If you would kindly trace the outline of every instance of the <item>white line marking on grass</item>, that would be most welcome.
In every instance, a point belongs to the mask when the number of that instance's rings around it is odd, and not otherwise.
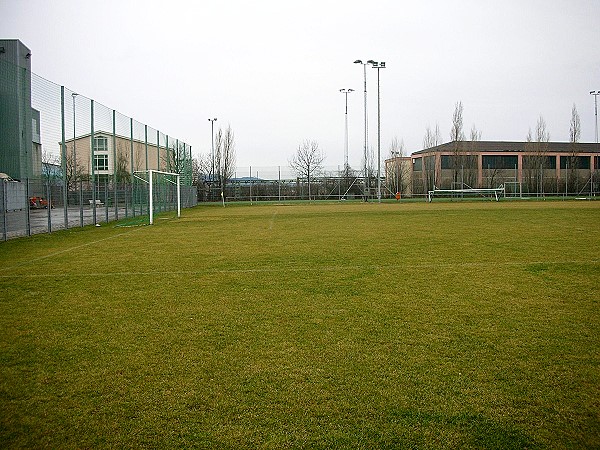
[[[272,230],[273,228],[275,217],[278,213],[278,211],[276,208],[270,219],[269,226],[269,230]]]
[[[184,275],[203,276],[221,274],[230,274],[292,272],[329,272],[353,270],[364,271],[373,270],[388,271],[397,269],[397,265],[373,265],[369,266],[359,265],[337,265],[335,266],[307,266],[303,267],[289,266],[264,267],[253,269],[218,269],[166,271],[162,270],[152,271],[128,271],[106,272],[48,273],[0,275],[0,279],[17,278],[64,278],[137,276]],[[576,261],[532,261],[526,262],[510,261],[491,264],[483,262],[479,263],[466,263],[456,264],[452,263],[436,264],[421,264],[409,266],[406,269],[428,269],[433,267],[440,268],[469,268],[509,266],[550,265],[587,264],[600,264],[600,260]],[[100,242],[107,239],[96,241]]]
[[[132,229],[122,233],[94,241],[90,241],[80,245],[72,247],[39,257],[24,261],[12,266],[8,267],[1,268],[0,271],[4,271],[3,272],[15,269],[46,259],[54,257],[61,254],[68,253],[75,250],[96,244],[102,242],[113,239],[117,238],[130,233],[137,229]]]

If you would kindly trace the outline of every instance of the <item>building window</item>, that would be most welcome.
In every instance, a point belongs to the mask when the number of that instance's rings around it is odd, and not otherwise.
[[[451,155],[441,155],[441,169],[452,169],[453,167],[453,159]]]
[[[512,169],[516,169],[518,162],[518,157],[513,155],[482,155],[482,169],[499,169],[503,170]]]
[[[422,158],[414,158],[413,161],[413,171],[422,171]]]
[[[108,155],[106,154],[95,154],[94,157],[94,169],[97,171],[108,171],[109,168],[108,163]]]
[[[549,169],[553,170],[556,169],[556,156],[532,155],[524,155],[523,158],[523,169],[533,169],[537,170],[541,168],[542,169]]]
[[[590,170],[590,157],[586,156],[560,156],[560,169],[566,169],[568,168],[573,169],[579,169]]]
[[[95,136],[93,149],[94,153],[93,160],[94,171],[109,171],[108,142],[108,138],[104,136]]]
[[[105,136],[94,137],[94,152],[108,152],[108,140]]]

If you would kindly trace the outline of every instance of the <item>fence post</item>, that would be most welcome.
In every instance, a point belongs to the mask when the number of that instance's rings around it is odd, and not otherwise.
[[[95,160],[96,156],[94,150],[94,142],[95,138],[94,133],[94,100],[90,100],[91,110],[90,121],[90,154],[92,158],[92,221],[95,226],[97,222],[96,213],[96,198],[97,200],[96,191],[96,162]]]
[[[172,172],[171,167],[169,149],[169,137],[170,136],[166,135],[165,149],[166,157],[166,164],[167,170],[168,172]]]
[[[105,180],[104,198],[105,208],[105,220],[107,224],[109,221],[109,207],[108,202],[109,204],[109,195],[108,176]]]
[[[130,182],[131,190],[130,188],[131,194],[132,217],[135,217],[135,211],[133,195],[134,190],[133,185],[134,187],[134,169],[135,171],[134,164],[134,131],[133,118],[130,118],[130,155],[131,173]]]
[[[30,187],[29,185],[30,181],[28,177],[26,180],[26,192],[25,205],[24,205],[26,209],[26,230],[27,236],[31,236],[31,227],[30,223],[31,223],[29,199],[30,197]]]
[[[47,180],[46,185],[47,210],[48,228],[48,233],[52,233],[51,214],[52,195],[49,180]]]
[[[149,170],[148,157],[148,127],[149,126],[145,125],[145,139],[144,143],[145,147],[145,170],[147,171]]]
[[[117,162],[116,139],[116,112],[113,108],[112,120],[113,128],[112,140],[113,148],[113,181],[114,193],[115,215],[115,220],[118,220],[118,200],[117,177]]]
[[[130,118],[130,154],[131,174],[132,181],[133,183],[134,164],[134,143],[133,118]]]
[[[83,180],[79,179],[79,196],[80,222],[80,227],[84,227],[83,212]]]
[[[2,203],[2,213],[3,235],[3,240],[6,241],[7,239],[7,220],[6,216],[7,212],[7,202],[6,187],[7,179],[0,179],[1,191],[1,196],[0,196]]]
[[[64,220],[64,228],[68,230],[68,201],[67,178],[67,166],[66,162],[67,158],[65,136],[65,102],[64,93],[65,89],[64,86],[61,86],[61,151],[61,157],[62,161],[61,163],[63,179],[63,198]]]

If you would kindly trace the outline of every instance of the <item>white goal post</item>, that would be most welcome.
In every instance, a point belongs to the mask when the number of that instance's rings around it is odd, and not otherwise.
[[[499,196],[505,193],[505,188],[502,184],[499,188],[484,188],[476,189],[478,188],[460,189],[438,189],[434,187],[434,190],[428,191],[428,197],[427,195],[428,202],[431,202],[436,194],[441,195],[455,195],[459,194],[464,195],[480,195],[478,196],[494,195],[496,200],[499,201]]]
[[[152,226],[154,219],[154,183],[158,175],[165,175],[164,179],[167,183],[176,184],[176,193],[177,215],[178,219],[181,215],[181,197],[180,178],[180,174],[155,170],[145,170],[143,171],[136,171],[133,173],[134,177],[143,182],[148,184],[148,202],[149,222]],[[176,179],[175,183],[167,177],[173,177]],[[141,174],[147,175],[147,179],[141,176]]]

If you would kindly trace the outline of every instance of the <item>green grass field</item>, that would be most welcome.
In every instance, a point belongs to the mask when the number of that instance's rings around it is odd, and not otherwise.
[[[0,447],[93,448],[103,447],[186,448],[600,448],[600,202],[566,202],[362,203],[202,206],[184,211],[181,219],[157,220],[156,226],[86,228],[0,243]]]

